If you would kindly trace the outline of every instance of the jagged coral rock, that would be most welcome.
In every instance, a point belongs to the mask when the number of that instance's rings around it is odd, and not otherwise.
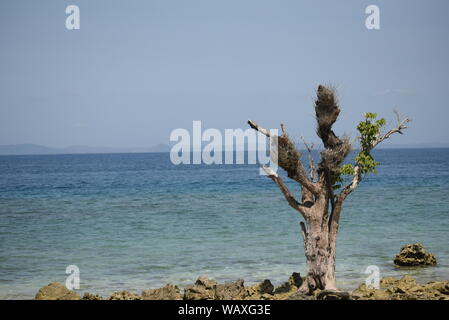
[[[240,279],[234,282],[227,282],[223,284],[218,284],[216,288],[216,291],[217,299],[222,300],[239,300],[243,299],[247,297],[247,292],[244,286],[244,280]]]
[[[401,266],[414,266],[429,265],[433,265],[437,264],[435,256],[425,251],[424,247],[418,243],[413,244],[409,244],[402,247],[400,253],[396,256],[394,260],[394,264]]]
[[[408,275],[406,275],[400,279],[390,278],[385,278],[381,280],[379,289],[368,288],[364,283],[351,293],[351,299],[362,300],[449,300],[449,281],[434,282],[430,282],[426,284],[418,284],[415,279]]]
[[[184,297],[185,300],[213,300],[217,299],[217,282],[202,276],[198,278],[194,285],[185,288]]]
[[[109,300],[141,300],[142,298],[142,297],[134,293],[127,291],[120,291],[118,292],[114,292],[109,298]]]
[[[266,278],[263,282],[259,283],[248,288],[247,289],[247,294],[249,299],[257,300],[262,299],[268,299],[273,293],[274,287],[270,280]]]
[[[286,299],[297,292],[303,281],[299,273],[294,272],[289,278],[288,281],[283,283],[274,290],[274,293],[275,299],[280,299],[278,300]]]
[[[144,290],[142,293],[142,300],[182,300],[182,296],[180,292],[180,290],[176,285],[168,284],[167,285],[161,288],[156,289]]]
[[[82,300],[103,300],[103,298],[101,296],[92,294],[87,292],[83,294]]]
[[[46,286],[41,288],[38,292],[35,297],[36,300],[81,300],[80,296],[75,292],[66,288],[65,286],[58,282],[53,282]]]

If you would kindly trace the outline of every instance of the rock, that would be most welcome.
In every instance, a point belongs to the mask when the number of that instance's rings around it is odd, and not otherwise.
[[[213,300],[217,299],[217,281],[211,280],[206,277],[199,277],[194,285],[185,288],[184,297],[185,300]]]
[[[224,284],[218,284],[216,288],[216,293],[217,299],[222,300],[241,300],[246,298],[247,296],[247,292],[244,286],[244,280],[240,279],[234,282],[228,282]]]
[[[440,293],[445,295],[449,295],[449,281],[443,281],[439,282],[431,282],[427,283],[424,287],[426,290],[430,291],[434,290],[439,292]]]
[[[426,284],[420,286],[414,287],[409,290],[417,299],[422,300],[424,299],[429,300],[449,300],[449,281],[433,281]]]
[[[406,275],[399,280],[393,283],[392,284],[387,290],[388,292],[393,293],[407,293],[412,287],[416,287],[417,284],[415,279],[410,276],[410,275]]]
[[[418,243],[414,244],[410,244],[402,247],[400,253],[396,256],[394,260],[394,264],[400,266],[416,266],[429,265],[433,265],[437,264],[435,256],[425,251],[424,247],[421,244]]]
[[[267,293],[268,294],[272,294],[274,289],[274,287],[270,280],[269,279],[265,279],[264,281],[249,288],[248,287],[248,291],[253,291],[256,293],[263,294]]]
[[[238,300],[245,299],[248,295],[247,291],[244,286],[244,280],[240,279],[234,282],[229,282],[222,284],[218,284],[216,281],[208,279],[207,277],[200,277],[193,286],[185,287],[184,299],[189,300]]]
[[[307,295],[301,292],[297,291],[296,292],[290,295],[285,299],[288,300],[314,300],[315,298],[315,296],[311,295]]]
[[[104,300],[101,296],[92,294],[87,292],[83,294],[82,300]]]
[[[180,293],[180,289],[175,285],[167,284],[167,285],[161,288],[156,289],[144,290],[142,293],[142,300],[182,300],[182,296]]]
[[[285,282],[279,286],[274,290],[274,294],[282,294],[287,293],[294,290],[296,291],[297,290],[293,289],[297,287],[293,287],[289,282]]]
[[[114,292],[109,298],[109,300],[141,300],[142,298],[142,297],[134,293],[127,291],[120,291],[118,292]]]
[[[385,278],[380,281],[380,289],[373,289],[367,288],[365,284],[360,285],[358,288],[351,293],[351,299],[376,300],[449,300],[449,281],[431,282],[422,285],[417,283],[415,279],[408,275],[406,275],[400,279],[392,278]]]
[[[35,297],[36,300],[80,300],[80,296],[75,292],[66,288],[65,286],[58,282],[53,282],[46,286],[41,288],[38,292]]]
[[[350,296],[349,292],[332,290],[322,290],[316,295],[316,299],[319,300],[349,300]]]
[[[292,294],[298,290],[302,283],[302,279],[300,276],[300,274],[295,272],[289,277],[288,282],[283,283],[278,287],[274,290],[274,294],[283,294],[288,293]]]
[[[250,299],[252,299],[257,300],[262,298],[262,295],[267,294],[272,295],[273,293],[274,287],[270,280],[269,279],[265,279],[264,281],[260,283],[247,288],[247,294]]]
[[[299,273],[294,272],[289,278],[287,282],[282,283],[282,284],[275,288],[274,287],[270,280],[267,279],[260,283],[247,288],[247,299],[256,300],[285,300],[296,293],[301,285],[303,281]],[[297,296],[292,298],[295,299],[305,300],[307,298]]]
[[[273,285],[269,279],[265,279],[263,282],[258,285],[258,291],[263,294],[271,294],[273,293],[274,287]]]
[[[374,292],[373,293],[374,290],[367,287],[366,284],[361,284],[360,286],[351,293],[351,299],[356,300],[364,300],[369,298],[372,296]]]
[[[383,290],[379,290],[367,287],[366,284],[361,284],[359,287],[350,294],[350,298],[354,300],[389,300],[390,298],[390,293]]]
[[[390,300],[391,298],[391,297],[390,293],[382,290],[374,290],[374,291],[371,297],[372,300]]]
[[[303,281],[303,280],[300,275],[300,273],[294,272],[289,278],[288,282],[293,286],[297,287],[298,288],[302,285]]]
[[[260,300],[275,300],[275,298],[272,294],[266,293],[265,293],[260,296]]]
[[[382,279],[381,279],[380,283],[380,287],[383,288],[388,287],[392,285],[395,285],[399,280],[395,278],[391,277],[386,277]]]

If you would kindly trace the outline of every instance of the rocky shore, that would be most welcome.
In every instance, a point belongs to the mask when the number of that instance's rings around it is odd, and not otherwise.
[[[62,283],[54,282],[40,289],[34,298],[38,300],[449,300],[449,281],[434,281],[423,284],[417,283],[415,279],[408,275],[399,278],[387,277],[382,279],[378,289],[372,288],[363,283],[352,292],[319,290],[315,291],[313,295],[305,295],[297,292],[304,280],[299,273],[293,273],[287,281],[275,288],[271,281],[267,279],[253,286],[245,287],[244,280],[240,279],[234,282],[219,283],[206,277],[199,277],[195,283],[182,289],[175,285],[169,284],[161,288],[145,290],[140,294],[127,291],[114,292],[110,297],[104,297],[86,292],[82,297],[74,291],[68,290]],[[394,264],[399,267],[414,267],[436,265],[436,258],[425,250],[420,243],[404,245],[394,259]]]
[[[114,292],[110,297],[103,297],[89,293],[85,293],[82,297],[75,292],[67,289],[65,286],[57,282],[52,283],[40,289],[34,298],[37,300],[140,300],[242,300],[246,299],[251,300],[255,300],[286,299],[297,291],[303,280],[298,273],[293,273],[288,280],[288,281],[275,288],[269,279],[255,285],[247,287],[244,286],[244,280],[238,280],[234,282],[228,282],[220,284],[213,280],[206,277],[199,277],[194,284],[186,287],[181,290],[177,285],[168,284],[162,288],[145,290],[140,295],[136,293],[125,291]]]
[[[141,294],[125,291],[114,292],[110,297],[103,297],[86,292],[82,297],[75,292],[67,289],[64,285],[57,282],[52,283],[40,289],[34,299],[39,300],[449,300],[449,281],[438,281],[421,284],[417,283],[415,279],[408,275],[401,278],[386,277],[381,280],[379,289],[368,288],[364,283],[352,292],[317,291],[311,296],[298,293],[298,289],[302,282],[299,273],[293,273],[286,282],[275,288],[269,279],[252,286],[245,287],[243,280],[220,284],[213,280],[206,277],[200,277],[193,285],[186,287],[182,290],[176,285],[168,284],[162,288],[145,290]]]

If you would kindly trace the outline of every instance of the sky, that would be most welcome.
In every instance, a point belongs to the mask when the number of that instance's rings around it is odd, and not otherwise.
[[[168,143],[171,130],[182,128],[192,131],[192,120],[202,120],[203,129],[247,128],[246,120],[252,119],[268,128],[278,128],[283,121],[292,137],[304,136],[308,141],[316,141],[313,101],[316,88],[320,83],[333,85],[337,88],[342,112],[334,132],[355,137],[357,124],[364,112],[375,112],[389,120],[389,125],[395,125],[394,109],[413,119],[406,134],[393,137],[391,144],[449,143],[448,121],[449,117],[449,36],[449,1],[378,1],[349,0],[345,1],[251,0],[131,0],[127,1],[101,0],[48,0],[36,1],[10,0],[0,2],[0,144],[34,143],[52,147],[79,145],[114,147],[143,147]],[[67,30],[65,7],[74,4],[80,8],[80,30]],[[380,8],[380,30],[367,30],[365,7],[373,4]]]

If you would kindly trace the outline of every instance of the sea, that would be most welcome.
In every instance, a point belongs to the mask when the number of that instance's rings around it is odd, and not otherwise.
[[[91,154],[0,156],[0,299],[32,299],[40,287],[55,281],[65,283],[74,265],[79,272],[79,293],[88,292],[108,296],[114,291],[127,290],[138,293],[170,283],[183,287],[192,284],[201,274],[222,282],[244,279],[247,286],[269,278],[276,286],[286,281],[293,272],[305,273],[306,265],[299,223],[302,219],[297,212],[290,208],[273,181],[259,174],[259,167],[253,164],[193,165],[171,163],[169,153],[135,153],[131,154]],[[384,149],[375,151],[374,156],[380,163],[377,174],[367,175],[357,190],[348,197],[343,209],[337,247],[337,286],[346,290],[353,290],[377,270],[380,277],[410,274],[421,282],[449,279],[449,149]],[[420,242],[437,258],[437,266],[398,270],[392,261],[404,244]],[[299,197],[299,186],[288,180],[291,190]]]

